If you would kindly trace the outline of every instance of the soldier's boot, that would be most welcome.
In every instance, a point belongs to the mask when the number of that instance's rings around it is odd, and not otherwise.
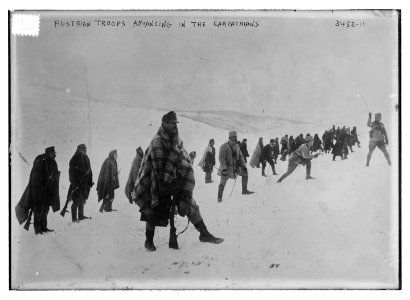
[[[385,151],[383,152],[385,157],[387,161],[389,166],[391,166],[391,163],[389,155],[387,151]]]
[[[224,185],[220,184],[218,190],[218,202],[222,202],[222,198],[224,189]]]
[[[174,249],[179,249],[177,239],[176,230],[171,228],[170,229],[169,246],[169,248]]]
[[[153,242],[153,238],[154,236],[155,230],[152,230],[146,229],[146,238],[144,246],[146,250],[151,252],[156,251],[156,248]]]
[[[242,194],[245,195],[253,194],[254,193],[253,191],[249,191],[247,188],[248,178],[247,176],[242,176]]]
[[[312,179],[316,179],[310,175],[311,169],[311,164],[307,164],[309,165],[306,165],[306,180]]]
[[[103,200],[99,210],[100,213],[103,213],[104,212],[104,208],[105,204],[104,205],[104,200]]]
[[[84,215],[84,203],[82,203],[79,205],[78,212],[78,218],[80,221],[83,220],[87,219],[91,219],[91,218]]]
[[[77,218],[77,206],[72,205],[71,207],[72,221],[73,222],[78,222],[79,220]]]
[[[267,175],[265,173],[265,166],[262,165],[262,176],[266,177]]]
[[[287,171],[286,173],[283,174],[277,181],[277,183],[281,183],[288,175]]]
[[[34,227],[34,231],[36,235],[39,234],[43,234],[43,231],[40,225],[41,224],[37,224],[39,223],[34,219],[33,223]]]
[[[107,200],[106,208],[105,211],[108,212],[117,211],[117,210],[112,208],[112,204],[114,199],[111,199]]]
[[[270,167],[272,167],[272,170],[273,174],[271,175],[278,175],[278,173],[276,173],[275,168],[275,164],[274,164]]]
[[[371,157],[370,155],[367,155],[366,167],[369,167],[369,164]]]
[[[194,224],[195,228],[200,232],[199,240],[202,242],[212,243],[215,244],[219,244],[223,242],[224,241],[223,238],[219,238],[212,235],[207,229],[202,219],[201,221],[196,224]]]

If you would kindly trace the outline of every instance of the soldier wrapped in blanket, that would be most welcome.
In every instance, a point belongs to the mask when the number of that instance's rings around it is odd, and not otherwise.
[[[282,175],[277,182],[277,184],[281,182],[295,170],[299,164],[306,165],[306,180],[313,179],[315,179],[310,175],[311,169],[311,161],[313,158],[318,156],[318,154],[313,155],[309,153],[310,148],[313,144],[313,137],[311,136],[307,136],[306,139],[306,143],[303,144],[291,155],[289,159],[288,168],[287,172]]]
[[[141,163],[144,155],[143,151],[141,147],[136,148],[136,155],[133,160],[129,174],[127,182],[125,188],[125,194],[131,204],[133,203],[132,197],[131,194],[134,189],[134,187],[140,168]]]
[[[322,142],[319,137],[317,133],[314,136],[314,141],[312,146],[310,150],[312,152],[310,153],[315,152],[321,150],[319,151],[323,151]]]
[[[213,183],[211,175],[213,171],[213,169],[215,165],[215,152],[214,143],[215,145],[214,139],[210,139],[208,145],[205,150],[202,159],[200,160],[198,165],[200,166],[205,173],[205,183]]]
[[[103,201],[99,210],[101,212],[111,212],[116,210],[112,208],[112,204],[115,196],[114,191],[119,188],[117,161],[116,160],[118,156],[117,150],[111,150],[109,155],[104,162],[101,168],[97,184],[98,202]]]
[[[262,151],[264,147],[263,143],[263,139],[264,138],[260,137],[256,146],[254,150],[250,161],[249,164],[252,168],[256,167],[258,168],[260,167]]]
[[[183,141],[179,138],[177,126],[178,121],[175,112],[171,111],[163,116],[161,126],[156,134],[153,138],[143,158],[140,171],[135,186],[133,197],[133,201],[140,207],[141,217],[141,221],[146,221],[146,240],[144,245],[147,251],[155,251],[156,249],[153,240],[156,226],[166,227],[170,219],[175,217],[170,213],[174,211],[172,207],[175,203],[179,216],[187,216],[189,221],[194,224],[195,228],[200,232],[199,241],[217,244],[221,243],[223,239],[215,237],[208,231],[205,225],[198,206],[193,197],[193,190],[195,185],[195,181],[193,169],[190,157],[183,145]],[[176,249],[179,247],[176,242],[171,244],[171,239],[168,247]]]
[[[371,121],[372,115],[373,114],[369,113],[369,117],[368,119],[367,126],[371,128],[369,133],[370,137],[369,146],[369,151],[367,155],[367,160],[366,165],[368,168],[372,154],[377,146],[383,153],[389,165],[391,165],[389,154],[386,149],[386,146],[389,142],[386,130],[385,131],[384,123],[380,122],[382,117],[380,113],[376,113],[374,122]]]
[[[72,195],[72,207],[71,205],[72,222],[76,222],[90,218],[84,215],[84,207],[87,200],[89,196],[90,190],[94,183],[92,179],[92,172],[89,159],[86,153],[86,148],[85,144],[79,144],[76,151],[69,163],[69,174],[70,186],[68,192],[69,196],[73,190],[75,190]],[[78,213],[78,219],[77,216],[77,211]]]
[[[237,180],[236,179],[237,174],[242,177],[242,194],[246,195],[255,193],[247,190],[248,178],[248,174],[245,161],[239,147],[237,143],[237,135],[236,131],[229,131],[229,141],[221,145],[219,152],[219,159],[220,165],[218,175],[222,177],[218,189],[218,196],[217,201],[222,203],[222,198],[225,185],[229,178]]]
[[[288,148],[288,143],[289,141],[287,133],[286,135],[282,137],[280,142],[281,144],[281,149],[280,154],[283,155],[283,154]]]
[[[54,213],[60,209],[59,184],[60,171],[58,169],[57,162],[55,161],[56,155],[55,147],[53,146],[45,149],[45,153],[40,155],[35,158],[31,172],[29,182],[19,202],[15,208],[16,216],[20,224],[24,223],[25,221],[29,222],[34,211],[34,230],[35,234],[41,234],[54,231],[47,227],[47,218],[50,206]],[[30,223],[28,223],[27,230]]]

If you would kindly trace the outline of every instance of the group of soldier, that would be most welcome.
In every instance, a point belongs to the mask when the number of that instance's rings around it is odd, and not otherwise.
[[[173,220],[176,213],[188,219],[200,233],[199,241],[217,244],[224,242],[222,238],[215,237],[208,230],[201,215],[199,207],[195,201],[193,195],[195,180],[193,169],[193,162],[196,152],[187,153],[179,136],[177,125],[178,121],[175,112],[171,111],[163,116],[160,128],[151,141],[145,153],[141,147],[137,148],[125,188],[125,194],[129,201],[138,205],[140,214],[140,220],[146,222],[146,238],[144,246],[147,251],[156,251],[153,239],[156,226],[165,227],[171,224],[169,248],[178,249]],[[318,150],[326,152],[330,151],[329,144],[333,147],[333,159],[338,156],[341,148],[342,158],[346,158],[344,151],[356,144],[360,145],[355,126],[351,131],[345,128],[330,128],[322,135],[323,145],[317,134],[304,136],[301,134],[294,139],[285,135],[280,142],[282,147],[279,151],[279,139],[270,139],[269,144],[263,146],[263,137],[259,139],[249,163],[252,168],[262,166],[262,176],[266,176],[266,162],[271,166],[273,175],[278,175],[275,170],[278,156],[283,162],[289,154],[288,170],[277,180],[278,184],[294,171],[299,164],[306,166],[306,180],[315,179],[310,175],[311,167],[311,160],[319,155]],[[16,215],[20,223],[30,224],[31,216],[34,212],[34,230],[37,235],[52,231],[47,226],[47,216],[50,206],[54,212],[60,210],[59,187],[59,173],[56,161],[56,152],[54,147],[49,147],[34,160],[29,182],[16,208]],[[238,142],[236,131],[230,131],[226,142],[220,146],[218,157],[220,168],[216,168],[215,140],[210,138],[199,165],[205,173],[205,183],[212,183],[212,172],[215,167],[220,178],[217,201],[222,202],[224,188],[229,178],[236,180],[237,176],[241,176],[243,196],[255,193],[248,190],[247,147],[247,139]],[[84,214],[84,206],[94,183],[89,159],[86,153],[86,145],[80,144],[69,163],[69,175],[70,185],[66,204],[61,214],[64,215],[68,202],[72,200],[71,209],[72,223],[88,219]],[[99,212],[111,212],[114,198],[114,191],[119,188],[117,161],[118,152],[113,149],[102,165],[97,184],[98,202],[102,201]],[[368,125],[371,129],[367,167],[375,147],[381,148],[390,166],[390,159],[386,150],[387,136],[380,114],[376,114],[376,119],[373,123],[369,112]]]
[[[26,229],[30,228],[29,227],[32,215],[34,214],[34,220],[33,222],[35,234],[41,234],[54,231],[47,227],[47,215],[51,206],[54,212],[60,210],[59,185],[60,172],[56,160],[56,154],[55,147],[52,146],[45,149],[45,153],[40,155],[35,158],[30,175],[29,182],[19,202],[16,207],[16,215],[20,223],[27,222]],[[61,213],[64,217],[68,202],[71,202],[71,210],[72,222],[77,222],[91,218],[84,215],[84,207],[89,195],[91,187],[94,185],[90,161],[87,155],[87,149],[85,144],[79,144],[69,163],[69,176],[70,186],[68,192],[66,204]],[[119,187],[117,164],[117,150],[112,150],[102,165],[98,179],[97,186],[98,202],[102,201],[100,212],[109,212],[113,211],[112,204],[114,197],[114,190]]]

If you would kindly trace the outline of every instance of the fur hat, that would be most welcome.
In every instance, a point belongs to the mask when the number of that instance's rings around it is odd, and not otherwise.
[[[163,115],[162,120],[163,123],[179,123],[177,119],[176,114],[174,111],[171,111],[167,113],[168,114]]]

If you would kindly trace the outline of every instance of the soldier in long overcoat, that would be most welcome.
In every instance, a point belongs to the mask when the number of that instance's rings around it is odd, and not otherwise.
[[[41,234],[53,231],[47,227],[47,218],[50,206],[54,213],[60,209],[59,184],[60,171],[58,169],[57,162],[55,161],[56,155],[55,147],[53,146],[45,149],[45,153],[40,155],[35,158],[31,172],[29,182],[19,202],[15,208],[17,218],[20,224],[24,222],[30,222],[31,216],[34,212],[34,228],[35,234]]]
[[[74,222],[80,221],[86,219],[90,218],[84,215],[84,207],[87,199],[88,199],[91,187],[93,186],[92,173],[90,161],[86,153],[86,148],[85,144],[79,144],[76,151],[69,163],[69,174],[70,186],[68,191],[68,195],[72,194],[72,204],[71,208],[72,220]],[[78,211],[78,217],[76,216]]]
[[[178,121],[175,112],[171,111],[163,116],[161,126],[153,138],[144,156],[133,194],[133,201],[140,207],[141,217],[141,221],[146,221],[146,238],[144,246],[149,251],[156,251],[153,241],[156,226],[166,227],[169,221],[173,225],[174,209],[176,206],[179,216],[188,216],[188,219],[200,233],[199,240],[203,242],[218,244],[222,242],[223,238],[218,238],[212,235],[208,230],[201,215],[200,210],[193,197],[193,191],[195,184],[195,179],[191,160],[188,153],[183,145],[183,141],[179,138],[177,125]],[[178,245],[176,239],[171,239],[172,228],[171,226],[169,248],[178,249]]]
[[[248,174],[245,161],[238,145],[237,144],[237,135],[236,131],[230,131],[229,134],[229,139],[227,143],[222,144],[219,150],[219,159],[220,165],[218,175],[221,176],[221,179],[218,190],[218,202],[222,202],[222,199],[224,188],[229,177],[236,180],[236,176],[238,175],[242,177],[242,194],[246,195],[255,193],[247,190],[248,178]]]
[[[119,188],[118,173],[117,162],[116,160],[118,155],[117,150],[111,150],[108,157],[104,162],[101,168],[97,184],[98,202],[102,200],[102,204],[99,211],[111,212],[115,210],[112,209],[112,204],[115,196],[114,191]]]

